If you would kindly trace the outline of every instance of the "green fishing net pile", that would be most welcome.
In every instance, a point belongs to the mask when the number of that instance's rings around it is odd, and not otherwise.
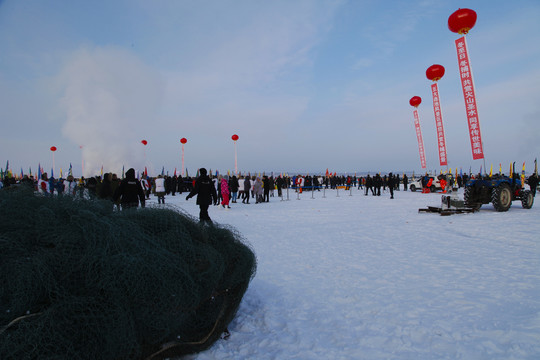
[[[150,208],[117,212],[108,201],[75,199],[69,196],[49,197],[34,195],[32,191],[0,189],[0,359],[155,359],[178,356],[206,349],[220,337],[235,314],[256,268],[256,256],[236,232],[223,226],[202,224],[190,217],[172,209]]]

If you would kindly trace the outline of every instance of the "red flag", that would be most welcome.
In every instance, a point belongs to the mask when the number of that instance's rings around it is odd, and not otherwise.
[[[419,118],[417,109],[415,109],[413,113],[414,115],[414,120],[417,138],[419,151],[420,158],[421,164],[421,166],[424,170],[426,167],[426,161],[424,145],[422,134],[420,126]]]
[[[431,87],[433,97],[433,101],[434,111],[437,133],[437,141],[439,153],[440,166],[447,166],[447,157],[445,137],[442,116],[442,112],[440,103],[439,92],[437,83],[433,83]]]
[[[461,37],[455,41],[457,51],[460,76],[464,97],[470,137],[473,159],[484,159],[482,140],[481,137],[480,126],[477,108],[472,71],[470,64],[466,43],[465,37]]]
[[[147,167],[145,166],[144,176],[147,177]]]
[[[328,177],[329,175],[329,171],[327,167],[326,171],[326,175],[324,176]]]

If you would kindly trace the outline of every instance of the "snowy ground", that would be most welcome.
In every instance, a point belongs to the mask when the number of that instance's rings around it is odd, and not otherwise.
[[[398,191],[392,201],[387,192],[379,197],[365,196],[355,188],[351,194],[340,189],[338,198],[335,191],[318,192],[302,194],[299,201],[291,190],[289,202],[276,197],[263,204],[231,204],[232,210],[210,207],[210,216],[214,221],[236,227],[254,248],[258,259],[258,271],[244,298],[236,318],[229,326],[230,339],[217,341],[212,348],[188,359],[534,359],[540,359],[540,202],[527,211],[516,201],[507,213],[496,212],[491,205],[484,205],[479,213],[447,216],[417,212],[428,205],[440,206],[441,195]],[[167,196],[166,201],[198,217],[195,198],[186,202],[185,195]]]

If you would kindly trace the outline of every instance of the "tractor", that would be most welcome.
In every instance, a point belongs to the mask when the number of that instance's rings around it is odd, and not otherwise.
[[[514,174],[511,178],[503,175],[485,176],[470,180],[466,183],[464,191],[464,206],[477,210],[484,204],[492,203],[495,210],[500,212],[507,211],[511,206],[513,200],[521,200],[522,208],[529,209],[533,206],[534,198],[533,194],[528,190],[523,189],[520,179],[518,174]]]

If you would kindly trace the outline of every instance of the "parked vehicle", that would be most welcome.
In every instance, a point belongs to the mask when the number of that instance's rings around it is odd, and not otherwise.
[[[484,204],[492,203],[496,211],[502,212],[507,210],[511,207],[512,201],[521,199],[522,207],[526,209],[532,208],[534,201],[534,197],[530,190],[525,190],[522,186],[518,174],[514,174],[512,178],[502,175],[498,175],[470,180],[465,184],[464,197],[465,206],[475,209],[479,209]]]
[[[446,175],[440,175],[436,177],[430,175],[428,178],[432,180],[432,184],[429,188],[430,192],[442,191],[443,190],[441,186],[440,181],[444,176],[448,184],[452,184],[452,189],[457,191],[457,182],[453,181],[453,177],[450,173]],[[409,189],[414,192],[418,190],[422,190],[422,179],[425,177],[421,177],[414,180],[409,184]]]

